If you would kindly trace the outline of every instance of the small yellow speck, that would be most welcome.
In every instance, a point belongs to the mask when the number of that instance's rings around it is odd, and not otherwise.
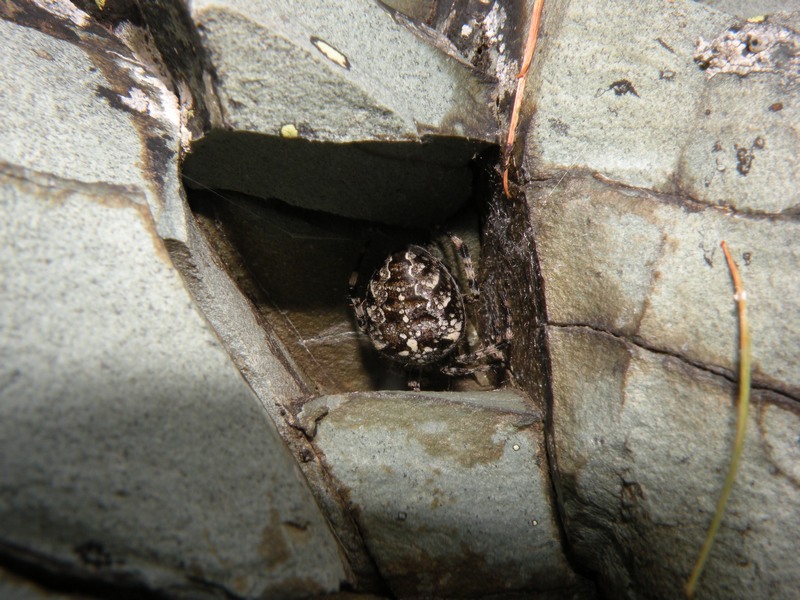
[[[515,443],[515,444],[512,445],[512,449],[515,451],[519,451],[520,449],[520,445]]]
[[[765,15],[757,15],[759,16],[754,16],[747,19],[747,22],[752,23],[761,23],[767,20]]]
[[[98,9],[102,11],[103,10],[106,3],[106,0],[95,0],[97,5]]]
[[[297,138],[299,134],[298,130],[294,124],[286,124],[281,127],[280,133],[281,137],[286,138]]]

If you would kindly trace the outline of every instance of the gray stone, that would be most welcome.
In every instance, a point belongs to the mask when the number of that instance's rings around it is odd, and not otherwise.
[[[3,91],[4,118],[0,122],[0,133],[5,141],[0,150],[0,160],[82,182],[111,181],[118,185],[135,186],[141,190],[163,236],[182,238],[186,233],[180,227],[185,217],[185,208],[176,194],[163,194],[164,189],[177,189],[179,185],[177,156],[180,140],[180,114],[177,100],[163,82],[146,69],[140,58],[115,37],[93,24],[86,14],[72,6],[68,14],[77,25],[29,5],[31,23],[47,24],[52,35],[0,19],[0,31],[6,59],[0,78],[0,87]],[[75,124],[80,123],[80,135]]]
[[[533,220],[551,322],[568,325],[579,324],[631,338],[640,344],[734,376],[737,366],[737,319],[731,278],[719,243],[725,239],[739,265],[747,294],[749,322],[753,348],[753,382],[800,397],[800,376],[795,349],[800,345],[800,278],[791,275],[800,271],[800,259],[792,247],[800,235],[800,225],[793,221],[731,215],[725,210],[697,205],[691,201],[609,186],[594,180],[567,179],[554,188],[549,184],[540,187]]]
[[[696,107],[706,83],[706,76],[693,61],[698,37],[712,38],[734,21],[729,15],[714,12],[694,2],[680,0],[660,6],[658,10],[630,10],[630,2],[613,0],[608,2],[567,3],[548,7],[543,27],[546,34],[539,48],[527,86],[528,101],[536,103],[536,113],[525,141],[526,153],[538,158],[527,165],[538,176],[547,176],[566,169],[599,171],[606,177],[631,185],[666,191],[674,191],[674,176],[683,147],[696,128]],[[613,23],[613,34],[607,27]]]
[[[201,0],[192,3],[192,12],[219,78],[218,92],[231,128],[280,136],[283,127],[291,124],[304,139],[344,142],[386,139],[417,139],[424,132],[492,140],[496,127],[489,110],[489,86],[479,81],[468,68],[431,47],[392,19],[391,14],[369,0],[332,0],[311,4],[294,0],[255,3],[238,0]]]
[[[261,370],[260,401],[246,383],[188,291],[170,256],[185,254],[190,234],[177,176],[181,131],[177,100],[133,52],[71,5],[54,3],[61,19],[31,4],[25,6],[26,27],[0,19],[5,66],[0,78],[0,129],[6,142],[0,148],[0,193],[3,205],[0,252],[4,280],[0,295],[0,452],[4,482],[0,494],[0,546],[5,554],[63,574],[196,597],[280,595],[287,598],[336,591],[347,575],[337,544],[306,483],[263,406],[297,395],[296,383],[276,356],[255,363]],[[230,286],[197,269],[182,275],[206,278],[202,291],[224,301],[229,310],[213,316],[218,323],[247,311],[230,297]],[[242,338],[243,345],[265,348],[264,339],[254,334]]]
[[[551,592],[555,595],[586,588],[570,569],[560,548],[558,527],[554,517],[541,414],[531,410],[520,395],[507,391],[474,394],[385,392],[322,397],[306,404],[299,418],[322,453],[359,523],[370,553],[393,593],[402,598],[476,596],[498,594]]]
[[[797,151],[800,140],[800,120],[797,109],[800,92],[800,34],[786,28],[768,23],[746,24],[738,33],[727,33],[722,37],[757,39],[767,47],[761,53],[768,55],[751,64],[734,66],[726,56],[715,62],[718,69],[731,68],[733,72],[713,71],[713,65],[708,68],[709,80],[697,108],[696,124],[682,154],[678,173],[683,192],[700,201],[753,213],[799,212],[800,198],[796,183],[800,174]],[[716,42],[703,42],[698,45],[698,52],[713,45],[719,51],[724,50],[724,42],[717,38]],[[714,55],[715,50],[707,49],[702,56]],[[735,51],[739,57],[744,51],[736,46]],[[799,24],[796,18],[792,24],[797,29]],[[794,52],[793,59],[784,55]],[[793,45],[795,50],[786,50]]]
[[[679,598],[704,538],[726,474],[736,422],[735,387],[730,381],[670,356],[649,351],[612,335],[577,326],[549,327],[549,339],[553,364],[554,466],[562,496],[562,513],[570,547],[579,561],[599,573],[599,584],[608,596],[620,598]],[[698,598],[793,598],[800,583],[793,547],[800,532],[798,489],[800,485],[800,449],[797,442],[800,414],[796,402],[769,391],[755,390],[741,467],[723,524],[698,590]]]
[[[649,188],[656,191],[686,194],[699,201],[751,212],[771,213],[798,209],[797,164],[794,158],[798,142],[796,110],[798,92],[796,58],[777,61],[769,71],[745,76],[704,72],[696,59],[708,44],[726,34],[731,26],[742,22],[693,2],[673,2],[659,11],[627,11],[624,1],[575,4],[553,9],[546,19],[547,43],[542,44],[528,88],[529,102],[535,97],[536,113],[525,141],[527,154],[538,157],[528,165],[537,178],[562,172],[590,170],[626,185]],[[782,17],[779,24],[765,23],[745,24],[762,38],[786,36],[798,43],[796,19]],[[616,44],[610,44],[605,23],[614,22]],[[777,56],[798,52],[778,50]],[[601,51],[604,59],[599,62],[594,59]],[[784,41],[775,48],[788,47]]]
[[[4,477],[0,514],[2,541],[58,560],[101,577],[125,576],[157,589],[218,584],[242,596],[258,596],[269,590],[286,592],[286,576],[299,577],[295,595],[308,585],[321,591],[336,589],[342,576],[334,540],[269,419],[194,306],[156,233],[141,195],[105,184],[78,184],[8,168],[3,177],[4,214],[3,267],[3,394],[0,438]]]
[[[192,13],[217,75],[217,89],[226,120],[225,130],[215,129],[195,143],[184,167],[189,185],[237,191],[265,199],[276,198],[295,206],[394,225],[426,227],[447,219],[469,200],[472,182],[470,160],[495,140],[497,127],[492,115],[491,87],[475,70],[432,47],[394,19],[391,12],[368,0],[333,0],[311,4],[292,0],[264,3],[207,0],[192,3]]]
[[[744,19],[767,15],[774,13],[800,10],[800,2],[797,0],[698,0],[698,2],[709,6],[716,10],[730,13]]]
[[[537,108],[525,145],[524,165],[538,179],[525,187],[547,313],[545,317],[552,377],[552,471],[569,549],[578,562],[597,574],[602,593],[615,598],[679,597],[702,544],[725,477],[735,428],[738,369],[738,324],[731,277],[719,244],[726,241],[739,267],[746,288],[753,357],[753,404],[742,465],[728,510],[698,594],[710,598],[794,597],[800,572],[787,555],[797,535],[797,437],[800,370],[795,349],[800,346],[800,260],[794,248],[800,232],[796,217],[798,168],[795,118],[796,74],[777,70],[773,54],[763,70],[742,75],[700,69],[724,49],[725,33],[737,20],[696,3],[675,1],[652,11],[630,11],[613,2],[558,6],[548,14],[526,101]],[[769,18],[768,27],[791,28],[791,16]],[[753,23],[744,31],[766,32],[768,26]],[[787,45],[787,60],[794,60],[792,43]]]

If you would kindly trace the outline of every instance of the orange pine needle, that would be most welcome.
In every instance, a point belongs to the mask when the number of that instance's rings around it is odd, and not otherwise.
[[[510,197],[508,181],[509,165],[516,137],[516,131],[528,73],[536,47],[544,0],[535,0],[533,6],[523,56],[523,64],[517,76],[517,85],[510,119],[507,139],[504,149],[503,189],[506,197]]]

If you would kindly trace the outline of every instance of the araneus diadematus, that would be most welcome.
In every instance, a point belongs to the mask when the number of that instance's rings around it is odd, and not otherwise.
[[[462,376],[489,369],[504,361],[500,347],[511,339],[508,327],[503,341],[463,354],[455,354],[456,349],[464,345],[467,322],[465,298],[455,278],[442,261],[422,246],[411,245],[403,250],[391,254],[375,272],[367,283],[365,297],[359,298],[356,292],[358,272],[354,272],[350,280],[350,299],[359,329],[369,337],[376,350],[409,373],[409,388],[419,391],[419,376],[421,372],[437,370],[447,376]],[[478,291],[474,270],[468,249],[461,239],[449,233],[449,238],[457,251],[470,293],[467,297],[469,302],[478,298]]]

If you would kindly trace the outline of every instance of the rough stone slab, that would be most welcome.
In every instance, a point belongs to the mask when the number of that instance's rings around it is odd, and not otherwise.
[[[800,202],[796,184],[800,170],[795,151],[800,141],[797,124],[798,76],[791,60],[771,73],[709,75],[695,60],[700,37],[709,44],[738,23],[732,16],[687,0],[659,4],[657,10],[629,11],[629,4],[622,1],[588,2],[551,8],[544,25],[545,36],[526,93],[526,102],[537,109],[526,140],[526,168],[540,177],[568,170],[591,170],[624,184],[669,193],[684,193],[699,201],[750,212],[773,213],[796,210]],[[763,37],[778,29],[797,30],[797,19],[782,15],[777,25],[770,22],[749,25]],[[776,57],[796,50],[781,51],[779,44]]]
[[[126,46],[74,8],[64,5],[70,19],[62,20],[32,4],[13,6],[11,17],[24,19],[25,27],[0,20],[6,64],[2,76],[2,117],[5,216],[3,319],[3,452],[2,545],[5,551],[75,575],[129,581],[163,590],[188,589],[194,596],[221,587],[243,596],[278,590],[287,595],[336,590],[344,574],[336,544],[273,426],[192,303],[157,234],[151,214],[159,215],[158,232],[175,240],[185,238],[177,160],[180,135],[177,101]]]
[[[730,275],[719,244],[725,239],[737,262],[747,291],[755,382],[800,397],[800,375],[796,349],[800,347],[800,279],[799,224],[793,220],[737,216],[723,210],[641,191],[614,187],[592,179],[566,179],[556,186],[554,181],[541,186],[535,194],[533,220],[550,321],[561,324],[583,324],[635,339],[646,346],[685,357],[689,361],[735,373],[738,347],[736,311]]]
[[[392,19],[391,14],[370,0],[331,0],[310,3],[297,0],[284,0],[256,3],[239,0],[201,0],[192,3],[191,10],[216,70],[219,96],[231,128],[280,136],[290,124],[301,138],[332,141],[397,140],[418,139],[422,132],[456,135],[494,141],[496,126],[490,114],[489,85],[479,80],[470,69],[427,44]]]
[[[797,0],[699,0],[700,3],[710,6],[716,10],[730,13],[744,19],[781,12],[794,11],[800,10],[800,2]]]
[[[598,573],[601,589],[614,598],[679,598],[712,517],[727,469],[736,425],[735,386],[731,382],[672,357],[647,351],[607,334],[580,327],[548,327],[553,371],[553,429],[557,483],[563,502],[563,514],[570,547],[577,559]],[[800,530],[797,514],[800,509],[800,451],[797,441],[800,419],[799,403],[766,391],[754,391],[743,460],[723,524],[697,595],[704,598],[794,598],[800,586],[800,576],[794,551]]]
[[[65,7],[72,21],[51,14],[29,2],[5,15],[23,20],[27,27],[0,19],[0,34],[4,59],[0,82],[3,117],[0,121],[0,160],[34,170],[49,172],[62,178],[85,182],[112,181],[117,184],[137,186],[143,192],[162,236],[185,240],[185,210],[177,194],[164,194],[164,189],[175,190],[180,187],[177,156],[180,140],[180,116],[177,100],[165,84],[147,70],[139,57],[104,28],[94,24],[87,14],[71,6]]]
[[[0,543],[7,553],[18,547],[69,572],[109,580],[120,578],[161,590],[206,592],[219,586],[244,598],[275,592],[288,596],[336,590],[344,574],[335,542],[304,481],[274,427],[189,296],[158,235],[141,192],[105,184],[83,184],[5,166],[2,179],[3,218],[0,260],[5,278],[0,303],[2,390],[0,437],[3,483],[0,489]]]
[[[775,43],[774,48],[763,51],[778,59],[772,60],[774,72],[718,73],[711,76],[697,104],[695,124],[682,152],[678,173],[678,184],[683,192],[702,202],[730,207],[739,211],[764,213],[797,212],[800,207],[800,194],[797,183],[800,178],[800,163],[797,153],[800,142],[800,113],[797,107],[800,102],[800,56],[800,18],[794,18],[785,23],[794,30],[769,22],[745,25],[750,28],[739,35],[745,39],[763,39],[764,46],[782,32],[794,39],[795,49],[791,50],[788,43]],[[703,42],[724,50],[718,36],[730,35],[725,28]],[[738,44],[733,51],[737,56],[743,52]],[[793,60],[785,57],[793,52]]]
[[[561,552],[544,449],[542,416],[530,410],[522,398],[510,391],[478,394],[385,392],[322,397],[306,405],[299,417],[321,451],[357,519],[372,558],[394,594],[403,598],[468,596],[565,590],[580,584]]]
[[[674,178],[682,148],[696,127],[696,107],[706,83],[706,76],[693,61],[697,38],[714,36],[733,22],[732,17],[686,0],[658,4],[645,10],[631,10],[630,2],[621,0],[552,4],[546,10],[542,42],[539,46],[527,87],[526,102],[536,107],[536,113],[526,139],[527,168],[541,176],[571,168],[595,170],[627,184],[669,191],[674,190]]]
[[[329,0],[311,3],[292,0],[258,3],[236,0],[192,2],[191,11],[217,75],[216,86],[228,128],[213,130],[194,142],[183,171],[190,186],[238,191],[263,199],[278,199],[294,206],[359,219],[406,227],[429,227],[452,216],[470,200],[473,184],[472,159],[497,139],[497,125],[492,115],[492,84],[480,78],[476,71],[452,58],[411,32],[372,0]],[[348,61],[333,55],[341,51]]]

